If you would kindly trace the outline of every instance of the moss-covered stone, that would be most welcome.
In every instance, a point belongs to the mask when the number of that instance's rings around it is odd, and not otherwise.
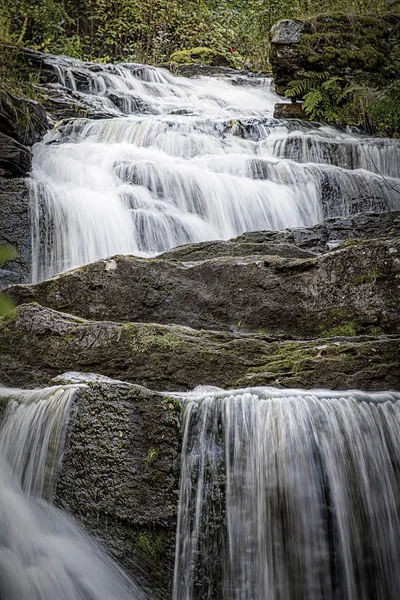
[[[388,85],[400,77],[400,24],[399,13],[394,10],[378,16],[370,15],[326,14],[318,15],[303,22],[302,34],[292,43],[276,42],[272,40],[270,60],[278,93],[284,94],[289,82],[308,72],[326,72],[333,76],[350,76],[358,82],[379,87]]]
[[[166,258],[152,259],[118,256],[113,259],[114,269],[108,270],[108,261],[99,261],[37,284],[14,286],[8,289],[9,296],[17,303],[33,301],[57,310],[66,310],[80,317],[128,321],[124,328],[130,337],[130,346],[133,353],[162,352],[180,352],[182,343],[166,330],[163,334],[151,323],[180,324],[196,328],[251,332],[267,331],[276,335],[289,335],[304,338],[325,335],[334,327],[336,334],[354,335],[368,333],[370,327],[378,327],[387,334],[400,329],[400,312],[392,308],[397,302],[400,271],[400,240],[389,240],[365,240],[361,243],[346,244],[319,257],[296,248],[299,256],[291,258],[260,254],[238,257],[222,256],[188,263]],[[188,248],[168,253],[168,257],[201,258],[201,250],[198,244],[192,251]],[[261,253],[267,247],[273,252],[273,244],[259,243]],[[222,243],[227,245],[226,253],[234,246],[239,254],[240,244]],[[257,253],[257,243],[244,245],[251,246]],[[206,243],[203,256],[207,256],[209,249]],[[350,330],[347,324],[351,321],[355,326]],[[149,323],[139,327],[136,322]]]
[[[56,381],[66,383],[85,383],[79,390],[70,420],[62,467],[58,477],[55,502],[63,509],[73,513],[89,532],[102,540],[111,554],[131,572],[145,590],[149,588],[156,597],[165,598],[171,595],[179,481],[179,475],[176,467],[180,453],[180,435],[179,426],[181,411],[180,403],[171,403],[169,398],[137,386],[96,376],[86,378],[74,373],[67,373]]]
[[[12,319],[0,322],[0,351],[2,355],[0,378],[5,384],[19,387],[39,385],[47,382],[49,378],[69,369],[85,372],[94,372],[156,389],[175,391],[191,389],[198,385],[214,385],[225,388],[233,388],[252,384],[307,388],[320,387],[335,389],[358,388],[367,390],[398,389],[400,384],[400,367],[399,360],[400,338],[396,336],[320,339],[305,341],[286,341],[265,335],[193,330],[187,327],[151,325],[153,341],[137,351],[131,346],[139,330],[148,328],[146,324],[127,324],[87,321],[32,304],[18,307]],[[143,467],[147,464],[148,452],[155,445],[148,443],[143,448]],[[165,346],[162,339],[167,334],[171,343]],[[153,464],[158,465],[161,455]]]
[[[231,58],[222,53],[207,47],[196,47],[188,49],[184,49],[173,53],[170,58],[171,65],[185,65],[198,64],[210,66],[218,66],[235,67],[235,61]]]

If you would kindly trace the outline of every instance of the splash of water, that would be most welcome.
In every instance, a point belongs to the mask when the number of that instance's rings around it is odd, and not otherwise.
[[[216,239],[228,239],[249,230],[274,229],[312,225],[330,216],[345,216],[368,210],[389,211],[400,207],[400,143],[395,140],[376,140],[345,134],[333,128],[293,121],[281,122],[272,117],[274,104],[281,100],[273,93],[271,80],[246,76],[190,79],[174,76],[164,70],[138,65],[98,65],[54,57],[47,59],[62,84],[92,103],[100,104],[110,118],[98,120],[77,119],[53,131],[35,148],[30,186],[33,236],[33,281],[39,280],[58,272],[108,256],[122,253],[151,256],[181,244]]]
[[[359,392],[302,391],[259,388],[232,392],[210,391],[186,396],[174,592],[174,600],[224,599],[228,600],[264,600],[323,599],[364,600],[369,598],[396,600],[400,594],[400,576],[398,565],[400,557],[399,478],[400,393],[367,394]]]

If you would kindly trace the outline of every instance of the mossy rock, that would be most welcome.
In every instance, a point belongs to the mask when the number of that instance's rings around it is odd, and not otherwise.
[[[295,340],[287,341],[265,334],[249,334],[209,331],[197,331],[187,327],[150,324],[88,321],[33,304],[18,306],[13,317],[0,322],[0,379],[7,385],[17,387],[42,385],[59,373],[69,369],[89,373],[97,372],[112,378],[128,381],[154,389],[170,391],[187,391],[199,385],[214,385],[228,389],[256,385],[272,385],[280,387],[381,390],[386,389],[400,389],[400,367],[399,362],[400,336],[318,338],[307,341]],[[155,456],[158,447],[152,439],[143,446],[142,468],[152,471],[159,465],[163,455],[161,451]],[[341,315],[332,315],[327,327],[336,327]]]
[[[352,15],[337,13],[318,15],[303,22],[303,32],[297,42],[283,45],[272,41],[281,23],[282,28],[287,27],[287,21],[279,22],[271,31],[272,43],[270,60],[278,92],[283,94],[289,82],[299,77],[302,72],[328,72],[332,76],[352,76],[356,81],[377,87],[388,85],[394,80],[400,78],[400,59],[399,55],[400,33],[400,24],[399,13],[394,10],[380,16],[368,15]]]
[[[181,406],[172,399],[137,386],[92,374],[87,376],[75,372],[63,374],[51,383],[80,385],[75,398],[74,408],[71,415],[62,466],[58,476],[55,501],[59,507],[73,514],[91,534],[102,540],[108,550],[135,578],[144,591],[152,590],[151,598],[170,597],[172,582],[179,482],[178,464],[180,453],[180,434]]]
[[[181,50],[176,52],[171,55],[170,60],[171,63],[179,65],[185,65],[198,64],[212,66],[218,66],[235,67],[234,61],[222,53],[207,47],[193,47],[195,48]]]

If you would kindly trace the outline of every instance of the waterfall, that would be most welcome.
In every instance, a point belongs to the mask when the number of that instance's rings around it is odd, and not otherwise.
[[[273,118],[273,106],[281,100],[273,91],[271,79],[238,74],[194,79],[174,76],[165,70],[136,64],[102,65],[58,57],[47,57],[47,68],[53,69],[58,84],[73,90],[74,95],[102,111],[99,119],[75,119],[59,125],[35,146],[30,187],[33,246],[33,282],[62,271],[115,254],[152,256],[181,244],[216,239],[229,239],[249,230],[276,229],[314,225],[327,217],[351,215],[361,211],[388,211],[400,208],[400,140],[377,140],[340,131],[336,128],[295,121],[281,121]]]
[[[73,400],[79,386],[59,386],[41,390],[29,391],[0,388],[0,403],[7,402],[0,432],[0,599],[8,600],[144,600],[145,596],[103,552],[100,548],[81,531],[72,519],[38,496],[51,497],[55,481],[55,476],[62,449],[66,424]]]
[[[0,389],[0,396],[8,401],[0,431],[0,453],[7,462],[26,494],[51,500],[53,495],[56,474],[62,450],[68,416],[77,388],[76,386],[57,386],[40,390],[8,390],[4,388]]]
[[[185,408],[174,590],[173,600],[329,600],[395,600],[400,597],[400,573],[398,568],[400,557],[400,482],[400,393],[377,393],[283,390],[255,388],[230,392],[218,391],[201,391],[182,396]]]

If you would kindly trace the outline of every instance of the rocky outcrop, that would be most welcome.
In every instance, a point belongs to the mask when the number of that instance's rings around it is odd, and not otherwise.
[[[170,58],[171,65],[190,65],[195,64],[216,67],[234,67],[234,59],[222,53],[207,47],[193,47],[195,48],[184,49],[173,53]]]
[[[349,217],[333,217],[311,227],[287,229],[279,231],[264,231],[248,232],[237,238],[239,243],[272,243],[293,244],[300,248],[317,254],[326,252],[338,246],[341,241],[376,239],[378,238],[387,239],[397,238],[400,234],[400,211],[395,211],[386,213],[373,212],[369,213],[362,213]]]
[[[7,245],[13,247],[17,253],[16,258],[8,262],[0,267],[0,289],[9,284],[26,281],[29,279],[31,268],[31,236],[28,209],[28,192],[24,178],[14,178],[12,179],[0,178],[0,245]]]
[[[400,244],[398,240],[371,240],[367,241],[348,241],[334,250],[319,257],[309,258],[283,258],[270,254],[235,258],[228,256],[189,263],[121,256],[91,264],[35,285],[13,286],[7,293],[17,303],[34,302],[90,319],[187,325],[199,329],[254,331],[305,338],[320,336],[392,333],[400,332],[400,316],[398,309],[400,270]],[[258,246],[264,250],[265,243]]]
[[[150,589],[149,597],[163,600],[171,596],[179,482],[178,466],[180,449],[179,423],[181,412],[180,405],[173,399],[133,385],[96,376],[84,377],[74,373],[67,373],[51,383],[85,383],[84,387],[79,389],[70,420],[61,471],[58,476],[55,501],[59,507],[73,514],[91,534],[102,540],[108,550],[145,590]]]
[[[398,15],[394,12],[377,16],[373,15],[322,14],[307,20],[284,20],[279,22],[272,28],[270,36],[271,44],[270,60],[277,92],[283,95],[288,83],[307,72],[327,72],[331,76],[352,76],[361,83],[379,87],[389,84],[400,77],[400,63],[398,59],[398,51],[400,40],[400,27]]]
[[[252,385],[272,385],[283,387],[380,390],[385,389],[400,389],[400,365],[398,359],[400,347],[400,336],[358,337],[342,337],[304,341],[289,341],[264,335],[206,331],[198,331],[187,327],[150,324],[88,321],[33,304],[17,307],[13,317],[0,323],[0,350],[2,357],[0,368],[0,381],[9,386],[21,387],[42,385],[51,378],[68,369],[84,372],[95,372],[155,389],[170,391],[189,390],[200,384],[231,388]]]

